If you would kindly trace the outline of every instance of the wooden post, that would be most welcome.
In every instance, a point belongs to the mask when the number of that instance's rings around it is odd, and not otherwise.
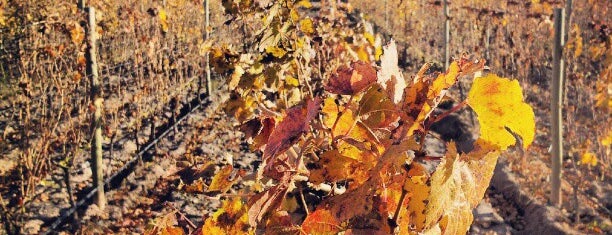
[[[552,185],[550,202],[553,206],[560,207],[562,202],[561,185],[563,151],[562,136],[563,132],[562,117],[562,97],[564,70],[564,62],[562,57],[564,44],[564,31],[565,27],[564,12],[562,8],[556,8],[554,11],[554,27],[555,31],[553,53],[553,68],[552,87],[551,122],[552,124],[551,129],[552,153],[551,157],[552,163],[552,170],[551,181]]]
[[[205,59],[206,80],[206,82],[207,95],[210,99],[212,92],[211,74],[210,67],[209,58],[209,54],[210,53],[206,52]],[[210,0],[205,0],[205,24],[206,28],[205,29],[206,34],[205,32],[206,37],[205,40],[209,40],[210,38],[210,9],[209,4]]]
[[[565,38],[564,38],[566,43],[568,41],[569,33],[571,27],[571,23],[572,5],[573,5],[572,0],[566,0],[565,13]]]
[[[101,94],[101,84],[98,76],[97,53],[97,37],[95,8],[89,6],[88,11],[88,21],[89,23],[87,28],[88,32],[88,49],[86,54],[87,60],[87,71],[90,78],[91,87],[90,96],[94,111],[91,122],[92,128],[91,155],[92,164],[93,182],[95,188],[97,188],[97,193],[95,202],[101,210],[104,210],[106,203],[106,199],[104,193],[103,166],[102,157],[103,159],[102,144],[102,121],[103,103],[104,101]]]
[[[83,11],[85,10],[85,0],[78,0],[77,3],[78,10],[79,9]]]
[[[488,24],[486,24],[485,39],[484,38],[485,48],[485,58],[488,62],[489,61],[491,57],[490,56],[490,44],[491,26]]]
[[[572,4],[572,0],[566,0],[565,13],[565,22],[564,20],[565,25],[564,30],[565,30],[564,35],[564,45],[569,39],[569,34],[571,27],[571,22]],[[567,88],[563,86],[562,94],[564,98],[567,93]],[[564,78],[563,83],[566,84],[568,79],[565,75]],[[563,73],[565,74],[567,69],[569,68],[565,67],[562,69],[564,69]]]
[[[445,19],[444,32],[444,65],[445,70],[448,69],[449,65],[450,55],[450,44],[449,46],[450,40],[450,13],[448,5],[449,4],[448,0],[444,0],[444,15]]]
[[[384,18],[385,30],[388,32],[392,32],[391,28],[390,30],[389,27],[388,10],[388,0],[384,0]]]

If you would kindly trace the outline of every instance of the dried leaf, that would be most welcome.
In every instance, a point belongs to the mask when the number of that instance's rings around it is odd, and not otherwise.
[[[234,171],[233,167],[230,165],[225,165],[220,171],[215,174],[209,187],[208,188],[208,192],[213,192],[226,193],[233,185],[239,179],[239,175],[237,175]]]
[[[284,117],[273,130],[266,146],[262,157],[265,163],[270,158],[275,156],[280,153],[285,151],[297,141],[303,132],[307,130],[309,123],[315,116],[318,112],[320,102],[317,98],[313,100],[308,100],[305,104],[296,106],[289,109]]]
[[[381,57],[381,68],[378,72],[378,78],[377,82],[385,89],[386,89],[389,95],[392,99],[394,103],[398,103],[402,100],[403,96],[404,89],[406,88],[406,83],[404,79],[403,75],[398,65],[398,60],[397,47],[395,41],[391,40],[387,45],[382,48],[384,52]]]
[[[334,75],[330,78],[328,83],[325,87],[326,90],[330,92],[335,94],[348,95],[353,95],[357,93],[362,91],[376,81],[376,72],[374,68],[368,63],[362,62],[361,61],[352,63],[350,68],[344,67],[339,68]]]
[[[260,223],[268,212],[272,212],[281,206],[284,198],[287,193],[289,181],[290,176],[284,176],[280,183],[250,198],[248,204],[248,222],[251,226],[256,227],[258,223]]]

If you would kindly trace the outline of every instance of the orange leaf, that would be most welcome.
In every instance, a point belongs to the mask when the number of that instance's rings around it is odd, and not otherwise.
[[[320,208],[309,214],[306,218],[302,224],[302,229],[305,234],[318,234],[323,235],[330,234],[330,235],[339,233],[342,229],[340,222],[336,220],[336,219],[331,213],[331,211],[323,208]]]

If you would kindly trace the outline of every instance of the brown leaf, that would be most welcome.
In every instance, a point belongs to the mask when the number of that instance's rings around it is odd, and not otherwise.
[[[251,226],[256,227],[259,222],[261,222],[268,212],[273,211],[279,208],[288,190],[291,174],[285,174],[281,182],[277,185],[270,188],[265,191],[258,194],[250,198],[248,204],[248,221]]]
[[[353,95],[363,90],[376,81],[376,71],[371,64],[360,61],[351,64],[351,68],[343,67],[339,68],[336,73],[330,78],[328,83],[325,88],[328,91],[335,94],[346,95]]]
[[[248,121],[244,123],[240,126],[240,130],[245,133],[245,138],[250,141],[252,140],[251,149],[255,150],[260,148],[266,144],[275,126],[275,122],[274,118],[268,117],[263,118],[259,117],[261,118],[256,118]]]
[[[296,142],[297,142],[302,133],[307,130],[310,120],[312,120],[318,112],[320,101],[318,98],[313,100],[308,100],[306,104],[295,106],[289,109],[283,119],[274,129],[270,135],[262,157],[265,162],[270,162],[269,159],[286,150]]]

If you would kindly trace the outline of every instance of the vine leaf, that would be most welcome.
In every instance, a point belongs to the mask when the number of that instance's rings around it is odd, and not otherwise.
[[[251,150],[261,149],[267,143],[270,136],[275,126],[275,119],[270,117],[264,117],[262,118],[258,118],[252,119],[244,123],[240,126],[240,130],[245,133],[245,137],[248,141],[252,141],[250,146]]]
[[[399,224],[403,226],[399,229],[413,227],[418,231],[421,231],[427,226],[426,213],[427,200],[430,196],[431,191],[429,179],[430,175],[422,164],[417,163],[413,163],[408,173],[408,177],[404,184],[403,189],[409,192],[408,199],[408,207],[405,211],[406,213],[399,217]],[[406,226],[407,223],[411,226]]]
[[[302,231],[306,234],[318,234],[325,235],[329,234],[330,235],[337,234],[342,231],[342,227],[340,226],[340,222],[336,220],[336,218],[332,215],[330,210],[322,208],[324,209],[318,209],[312,213],[310,213],[302,223]]]
[[[256,226],[269,212],[273,212],[281,206],[287,192],[291,179],[291,174],[285,174],[282,178],[280,183],[250,198],[248,204],[248,223],[252,226]]]
[[[225,165],[220,171],[216,173],[212,179],[210,186],[208,188],[208,192],[215,192],[226,193],[232,186],[245,172],[241,170],[235,173],[232,165]]]
[[[155,219],[153,223],[154,223],[154,227],[152,229],[145,231],[145,235],[161,234],[168,235],[183,235],[184,233],[183,229],[177,226],[178,223],[176,217],[175,213],[171,213],[159,218]]]
[[[431,192],[427,200],[425,229],[429,229],[437,223],[444,234],[463,234],[467,232],[473,220],[472,209],[477,206],[481,198],[483,197],[491,178],[500,152],[487,147],[486,141],[478,140],[476,143],[476,149],[468,154],[460,156],[457,152],[455,144],[451,142],[447,147],[447,153],[432,175],[430,180],[431,184]]]
[[[168,16],[166,10],[162,9],[159,9],[158,15],[162,32],[164,32],[164,33],[168,32],[169,27],[168,20]]]
[[[398,103],[402,100],[403,96],[404,89],[406,88],[406,83],[402,73],[398,66],[398,60],[397,47],[395,41],[391,40],[388,45],[383,47],[383,53],[380,58],[381,62],[381,68],[378,72],[378,78],[377,82],[384,88],[392,99],[394,103]]]
[[[66,25],[68,27],[65,27],[69,30],[71,39],[72,41],[75,45],[79,45],[84,41],[85,37],[85,31],[83,27],[77,22],[71,22]]]
[[[468,95],[468,103],[476,113],[480,125],[481,139],[489,142],[503,150],[507,149],[507,147],[515,144],[516,140],[512,133],[506,130],[506,126],[514,133],[522,138],[523,144],[523,148],[527,148],[533,141],[535,133],[535,116],[532,108],[523,101],[523,96],[521,88],[517,80],[512,80],[505,78],[501,78],[493,74],[490,74],[485,77],[479,77],[474,80],[472,87]]]
[[[330,78],[328,83],[325,88],[325,89],[331,93],[343,95],[353,95],[363,90],[376,81],[376,71],[371,64],[360,61],[352,63],[350,67],[342,67],[338,69],[334,75]]]
[[[294,106],[288,110],[286,114],[270,134],[269,138],[262,157],[265,163],[270,158],[286,150],[296,142],[298,141],[303,132],[307,130],[310,121],[314,118],[318,111],[320,104],[320,100],[316,97],[315,99],[307,101],[306,104]]]
[[[387,127],[398,120],[399,116],[398,112],[397,107],[389,97],[385,93],[384,89],[378,84],[373,84],[364,95],[359,103],[361,116],[361,120],[370,128],[382,128]]]
[[[211,234],[254,234],[253,230],[248,223],[248,215],[246,205],[241,201],[240,197],[233,197],[235,198],[222,201],[222,207],[213,213],[212,217],[206,219],[201,230]]]
[[[354,114],[353,110],[345,108],[344,106],[339,106],[335,103],[334,99],[330,97],[325,100],[323,105],[322,112],[324,115],[323,122],[326,127],[331,128],[334,136],[342,136],[356,140],[362,142],[366,140],[371,138],[367,130],[361,125],[357,125],[357,121],[358,117]]]

